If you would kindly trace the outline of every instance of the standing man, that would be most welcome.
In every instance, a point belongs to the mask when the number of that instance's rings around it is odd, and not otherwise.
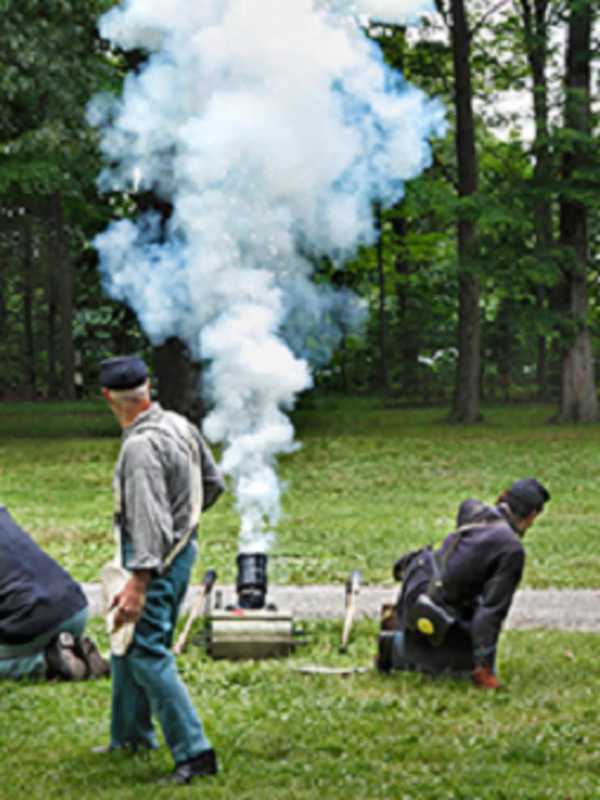
[[[218,768],[215,753],[204,732],[203,725],[177,672],[174,657],[170,649],[178,611],[187,589],[197,550],[196,531],[200,511],[209,508],[224,490],[223,480],[208,448],[197,429],[183,417],[151,402],[147,367],[139,356],[123,356],[102,361],[100,375],[102,392],[122,428],[123,438],[113,480],[115,500],[115,532],[120,545],[121,564],[131,575],[113,599],[113,631],[128,625],[132,632],[131,642],[112,656],[112,712],[110,748],[157,747],[151,716],[157,716],[175,762],[172,780],[181,785],[196,777],[216,774]]]
[[[523,572],[525,554],[522,539],[550,498],[549,492],[534,477],[517,481],[499,497],[494,508],[475,500],[464,501],[459,509],[457,530],[448,535],[437,552],[427,548],[408,554],[396,563],[393,575],[403,583],[396,610],[395,630],[381,633],[378,663],[379,670],[416,670],[434,674],[446,673],[470,675],[475,686],[486,689],[500,688],[495,669],[496,651],[500,632]]]

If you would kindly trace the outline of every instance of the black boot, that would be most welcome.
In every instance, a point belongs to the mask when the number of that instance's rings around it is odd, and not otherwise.
[[[393,641],[394,631],[384,630],[380,632],[378,640],[378,651],[375,660],[375,666],[378,671],[386,674],[391,672],[393,667]]]
[[[204,777],[214,775],[218,772],[218,766],[215,752],[212,748],[204,751],[194,758],[176,764],[175,769],[170,778],[171,782],[182,785],[190,783],[195,777]]]
[[[47,680],[81,681],[86,679],[88,672],[87,664],[78,654],[74,638],[69,632],[62,632],[50,642],[45,651],[45,656],[47,668]]]
[[[75,643],[79,657],[85,661],[87,668],[87,678],[109,677],[111,672],[110,663],[102,656],[93,640],[87,636],[75,638]]]

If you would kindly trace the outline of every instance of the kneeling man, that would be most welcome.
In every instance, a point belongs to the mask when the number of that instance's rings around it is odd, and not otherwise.
[[[78,680],[109,673],[108,664],[102,659],[91,639],[83,636],[88,614],[87,599],[79,584],[32,540],[28,534],[16,523],[6,508],[0,506],[0,679],[36,678]]]
[[[550,497],[546,488],[532,478],[517,481],[499,497],[495,508],[474,500],[463,501],[459,510],[457,530],[448,535],[438,550],[426,548],[408,554],[395,563],[394,576],[403,582],[391,630],[381,632],[378,668],[384,672],[393,669],[422,671],[433,675],[443,673],[470,675],[476,686],[491,689],[500,688],[495,670],[496,650],[500,632],[523,572],[525,551],[521,540]]]

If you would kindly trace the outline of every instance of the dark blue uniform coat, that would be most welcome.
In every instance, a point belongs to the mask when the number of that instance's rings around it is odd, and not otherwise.
[[[18,526],[6,509],[0,506],[0,642],[7,644],[24,644],[55,628],[87,606],[87,600],[80,586]]]
[[[407,619],[411,606],[419,595],[426,590],[432,577],[431,552],[423,551],[412,559],[405,574],[397,607],[398,621],[406,636],[406,659],[414,668],[435,674],[443,671],[460,672],[470,671],[476,666],[484,665],[493,667],[500,630],[509,610],[524,567],[525,552],[517,532],[513,529],[500,508],[488,508],[485,521],[467,532],[450,534],[444,541],[439,551],[442,561],[447,556],[444,572],[443,588],[437,598],[457,619],[441,646],[434,648],[426,635],[407,629]]]

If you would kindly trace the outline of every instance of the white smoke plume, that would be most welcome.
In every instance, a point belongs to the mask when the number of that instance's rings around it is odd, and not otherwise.
[[[206,360],[212,410],[204,421],[204,432],[211,441],[224,443],[222,466],[233,482],[241,523],[241,550],[265,549],[280,512],[280,488],[275,471],[277,455],[295,450],[294,432],[287,415],[298,393],[312,385],[310,370],[305,358],[308,333],[320,343],[314,359],[325,359],[333,341],[324,328],[340,316],[341,296],[315,286],[311,279],[314,259],[325,255],[340,264],[375,237],[372,209],[374,199],[389,205],[401,198],[404,182],[420,173],[430,160],[428,137],[443,130],[442,108],[386,69],[380,51],[343,8],[327,9],[317,0],[129,0],[101,18],[101,34],[121,48],[142,48],[150,55],[143,68],[127,77],[121,98],[99,96],[90,104],[89,121],[102,129],[102,148],[108,165],[99,182],[104,190],[151,190],[172,204],[173,214],[165,226],[155,214],[115,223],[96,239],[105,289],[134,308],[146,333],[155,344],[175,335],[186,341],[194,355]],[[413,14],[417,2],[380,2],[374,8],[403,6]]]

